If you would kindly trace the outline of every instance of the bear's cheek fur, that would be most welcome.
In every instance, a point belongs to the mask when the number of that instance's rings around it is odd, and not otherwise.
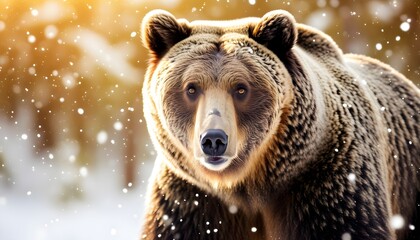
[[[273,128],[272,124],[277,124],[272,113],[275,111],[274,107],[274,95],[268,93],[264,90],[255,89],[251,94],[250,101],[244,106],[237,106],[237,112],[238,138],[240,144],[238,154],[238,158],[242,160],[238,164],[246,164],[255,165],[254,161],[259,161],[259,159],[251,158],[252,153],[258,151],[264,140],[271,137],[270,129]]]
[[[189,140],[193,133],[194,126],[195,110],[195,106],[191,106],[188,102],[185,101],[182,90],[180,88],[176,88],[169,91],[167,91],[164,96],[163,107],[164,117],[170,132],[185,148],[188,152],[192,145]]]

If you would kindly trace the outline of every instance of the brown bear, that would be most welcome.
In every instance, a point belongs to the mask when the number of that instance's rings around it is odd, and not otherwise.
[[[420,161],[420,91],[414,84],[388,65],[364,56],[343,53],[329,36],[308,26],[296,23],[292,15],[282,10],[271,11],[261,18],[249,18],[227,21],[189,21],[176,18],[168,12],[156,10],[146,15],[142,24],[142,41],[150,52],[150,61],[143,85],[144,113],[150,135],[158,154],[150,182],[142,239],[291,239],[355,240],[376,239],[420,239],[418,218],[420,181],[419,175]]]

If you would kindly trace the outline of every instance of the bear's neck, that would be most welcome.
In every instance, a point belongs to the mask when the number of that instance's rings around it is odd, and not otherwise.
[[[329,140],[327,119],[325,109],[322,87],[319,82],[314,82],[318,80],[316,70],[303,72],[302,68],[307,69],[314,69],[306,67],[312,63],[306,62],[305,55],[300,54],[297,56],[295,52],[291,52],[282,60],[292,76],[293,98],[290,108],[282,115],[277,134],[273,139],[273,148],[266,153],[264,160],[267,166],[275,166],[273,171],[266,171],[264,178],[261,182],[263,186],[269,186],[271,191],[275,190],[277,193],[280,189],[287,190],[299,176],[303,176],[305,172],[310,170],[310,165],[316,162]]]

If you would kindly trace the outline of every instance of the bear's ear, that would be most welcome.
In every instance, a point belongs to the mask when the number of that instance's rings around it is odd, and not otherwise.
[[[177,20],[173,15],[166,11],[162,10],[153,10],[146,15],[143,19],[141,27],[141,33],[142,41],[145,47],[148,48],[151,53],[154,57],[161,58],[172,46],[186,38],[191,34],[191,28],[188,26],[188,22],[185,20]]]
[[[274,10],[264,15],[261,19],[255,26],[251,26],[249,34],[252,39],[265,46],[277,54],[284,54],[290,50],[296,42],[297,38],[297,33],[296,22],[293,16],[289,12],[282,10]]]

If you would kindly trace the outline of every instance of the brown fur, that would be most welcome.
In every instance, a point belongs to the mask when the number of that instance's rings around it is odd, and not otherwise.
[[[420,91],[402,75],[387,65],[364,56],[343,54],[330,37],[305,25],[295,23],[293,17],[285,11],[273,11],[262,17],[222,22],[177,20],[169,13],[160,10],[149,13],[143,21],[142,30],[144,44],[151,51],[151,59],[143,86],[144,111],[150,134],[159,154],[151,179],[148,203],[142,238],[150,239],[341,239],[344,234],[350,234],[351,239],[418,239],[420,226],[417,217],[416,199],[419,195],[420,142],[419,137]],[[211,170],[197,159],[197,137],[207,125],[202,122],[207,120],[207,105],[220,104],[219,97],[227,100],[221,119],[226,118],[222,127],[232,130],[228,144],[234,144],[237,154],[225,169]],[[390,225],[391,216],[400,214],[406,220],[403,229],[395,231]],[[235,92],[239,84],[247,86],[246,98],[238,98]],[[197,93],[193,98],[185,91],[192,83]],[[409,224],[415,225],[416,231],[408,230]]]

